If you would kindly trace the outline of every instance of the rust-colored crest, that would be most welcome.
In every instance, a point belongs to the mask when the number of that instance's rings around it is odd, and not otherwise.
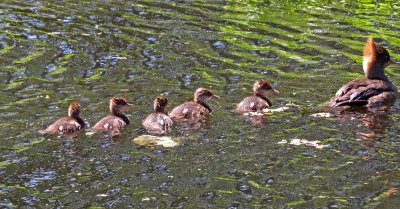
[[[162,96],[158,96],[154,101],[154,103],[155,103],[159,104],[163,106],[167,104],[168,104],[168,99],[166,97]]]
[[[76,101],[74,101],[70,103],[68,112],[68,116],[72,117],[73,116],[79,115],[80,113],[80,106],[78,102]]]
[[[154,101],[154,110],[157,111],[158,111],[168,106],[168,99],[166,97],[162,96],[158,96]]]
[[[111,112],[115,112],[115,110],[120,110],[126,108],[131,107],[134,105],[127,103],[127,101],[124,97],[116,96],[118,97],[114,97],[110,99],[110,105],[109,107]]]
[[[383,79],[386,77],[383,73],[384,68],[390,64],[390,56],[387,50],[383,47],[375,43],[372,37],[368,38],[368,39],[364,48],[363,57],[363,66],[364,72],[367,78],[372,79]]]
[[[377,52],[376,45],[372,37],[369,37],[364,48],[364,49],[363,53],[364,57],[368,57],[372,60],[376,59]]]
[[[210,89],[204,88],[199,88],[195,91],[195,95],[210,94],[212,94],[212,91]]]
[[[261,89],[270,89],[272,88],[272,84],[271,83],[264,80],[259,80],[255,82],[253,86],[253,91],[255,92]]]
[[[120,105],[123,105],[127,103],[126,99],[122,97],[118,96],[116,97],[114,97],[110,99],[110,102],[113,103]]]

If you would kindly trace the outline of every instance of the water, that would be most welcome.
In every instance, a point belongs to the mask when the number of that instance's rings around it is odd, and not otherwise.
[[[345,114],[320,108],[346,82],[362,76],[361,54],[366,38],[370,36],[388,49],[394,60],[400,60],[399,13],[400,5],[395,1],[326,2],[268,1],[79,1],[75,0],[51,1],[1,0],[0,5],[0,107],[1,111],[0,120],[0,203],[1,207],[72,208],[103,207],[184,208],[393,208],[400,204],[398,189],[400,185],[399,154],[399,137],[400,108],[399,101],[385,114],[358,112]],[[180,131],[177,125],[169,135],[180,145],[172,148],[138,145],[131,140],[146,133],[140,123],[152,110],[152,100],[159,95],[166,95],[174,106],[191,99],[194,91],[198,87],[209,87],[222,99],[209,102],[214,111],[198,130]],[[135,107],[126,111],[132,122],[120,137],[111,139],[105,134],[87,135],[83,132],[73,139],[66,136],[42,135],[36,132],[66,114],[68,105],[73,100],[78,100],[82,107],[82,116],[91,126],[107,114],[109,97],[118,95],[126,97]],[[261,118],[244,117],[231,111],[242,98],[251,94],[251,86],[257,78],[271,81],[280,94],[269,96],[276,110]],[[395,85],[400,86],[400,75],[394,67],[385,70]]]

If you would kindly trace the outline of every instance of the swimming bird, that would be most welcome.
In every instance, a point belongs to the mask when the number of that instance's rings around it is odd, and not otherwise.
[[[194,96],[194,100],[192,101],[186,102],[176,107],[170,112],[169,116],[173,119],[196,119],[194,120],[201,119],[203,116],[207,115],[212,112],[212,111],[211,107],[207,104],[208,101],[212,99],[219,99],[220,97],[213,94],[212,91],[206,88],[199,88],[195,91]]]
[[[242,112],[258,112],[263,110],[264,109],[271,107],[272,105],[271,101],[266,97],[266,94],[271,93],[279,94],[278,93],[280,92],[274,89],[273,90],[271,83],[268,82],[263,80],[257,80],[253,85],[253,91],[254,95],[244,98],[237,106],[235,110],[235,111]]]
[[[63,117],[59,119],[50,125],[45,129],[44,130],[40,130],[39,133],[57,133],[61,134],[66,133],[71,133],[79,130],[85,127],[85,123],[83,119],[80,116],[80,106],[78,102],[77,101],[73,101],[69,106],[68,113],[68,117]]]
[[[110,99],[109,106],[109,107],[111,114],[103,118],[92,127],[91,130],[96,131],[110,131],[115,133],[118,132],[124,127],[129,124],[130,124],[130,120],[129,119],[122,111],[122,110],[133,106],[132,104],[127,103],[127,99],[117,96],[119,97],[114,97]]]
[[[400,65],[399,63],[391,61],[388,51],[383,47],[375,43],[372,37],[369,37],[365,45],[363,55],[363,68],[366,78],[361,78],[353,80],[346,84],[338,90],[336,94],[330,101],[329,106],[335,108],[339,107],[360,106],[364,106],[370,108],[378,108],[382,106],[392,105],[397,97],[397,87],[388,79],[383,70],[389,65]]]
[[[158,135],[162,135],[170,131],[171,127],[173,123],[169,116],[165,113],[165,108],[169,106],[171,106],[170,105],[167,98],[162,96],[158,96],[154,101],[154,113],[153,113],[149,115],[143,120],[142,124],[149,133]]]

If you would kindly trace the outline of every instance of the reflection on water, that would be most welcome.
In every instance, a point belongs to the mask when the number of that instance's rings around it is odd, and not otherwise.
[[[2,0],[0,4],[0,131],[1,168],[0,203],[1,207],[15,207],[56,208],[120,207],[243,208],[251,207],[292,208],[394,208],[398,205],[399,171],[399,137],[400,106],[398,102],[385,113],[356,111],[349,114],[319,108],[333,96],[338,88],[350,80],[363,76],[361,55],[366,38],[372,35],[376,42],[387,48],[394,60],[400,60],[399,17],[399,3],[395,1],[334,1],[326,2],[304,1],[187,1],[104,1]],[[199,87],[211,88],[221,99],[212,103],[213,111],[197,129],[185,129],[185,125],[175,124],[168,136],[178,147],[153,146],[157,141],[150,141],[150,146],[134,143],[133,139],[146,134],[140,123],[150,113],[149,102],[159,95],[165,95],[174,107],[193,97],[193,91]],[[112,138],[105,134],[86,135],[84,130],[75,136],[42,135],[37,132],[65,114],[65,109],[71,101],[76,100],[82,105],[82,115],[91,127],[108,112],[108,98],[121,95],[136,106],[126,112],[131,122],[118,137]],[[270,97],[277,111],[271,111],[259,116],[245,116],[232,112],[238,102],[247,95],[254,81],[260,79],[273,80],[281,93]],[[385,70],[393,84],[400,85],[400,75],[394,67]]]
[[[340,122],[346,125],[351,125],[350,120],[354,120],[356,119],[362,121],[364,126],[368,131],[369,133],[360,132],[356,132],[357,134],[365,139],[372,140],[376,140],[378,136],[383,136],[385,133],[385,131],[394,125],[394,121],[390,117],[388,113],[384,111],[375,111],[371,112],[369,109],[362,107],[354,107],[346,109],[338,110],[337,109],[336,113]],[[358,127],[354,127],[354,129],[358,129]]]

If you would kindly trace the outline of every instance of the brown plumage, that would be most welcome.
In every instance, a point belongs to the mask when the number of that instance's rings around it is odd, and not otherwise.
[[[390,56],[386,49],[381,46],[376,44],[372,38],[369,38],[366,43],[363,54],[363,67],[366,78],[355,79],[346,84],[338,90],[336,94],[331,100],[329,104],[330,107],[363,106],[374,108],[382,106],[391,105],[396,99],[398,90],[396,86],[392,84],[384,73],[384,69],[389,65],[400,65],[390,60]]]
[[[235,110],[235,111],[242,112],[256,112],[261,111],[266,108],[268,108],[272,106],[271,102],[265,95],[269,93],[279,93],[277,90],[273,89],[271,83],[268,82],[263,80],[259,80],[254,83],[253,88],[254,95],[244,98],[237,106]]]
[[[127,103],[126,99],[122,97],[114,97],[110,99],[109,109],[110,108],[111,115],[105,117],[95,124],[91,129],[91,130],[98,131],[118,131],[128,124],[130,124],[130,121],[128,117],[123,113],[122,112],[123,109],[128,108],[134,106],[131,104]]]
[[[152,134],[161,135],[165,134],[170,131],[170,129],[173,124],[172,120],[170,118],[165,112],[165,108],[169,106],[168,100],[166,97],[160,96],[154,100],[154,113],[153,113],[148,116],[143,120],[142,124],[148,132]]]
[[[210,107],[206,102],[212,99],[219,99],[219,97],[213,94],[211,90],[204,88],[199,88],[195,91],[194,96],[194,101],[187,102],[176,107],[170,112],[169,116],[173,119],[182,119],[186,118],[187,119],[191,118],[192,119],[199,119],[204,116],[208,114],[212,111]]]
[[[50,125],[45,129],[44,130],[40,130],[39,133],[57,133],[61,134],[66,133],[71,133],[79,130],[85,127],[85,125],[84,121],[80,116],[80,106],[78,102],[74,101],[69,105],[68,116],[69,117],[64,117],[59,119]]]

